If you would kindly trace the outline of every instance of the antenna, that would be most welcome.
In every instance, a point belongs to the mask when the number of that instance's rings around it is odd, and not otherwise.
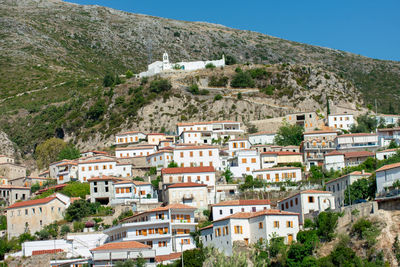
[[[147,44],[148,60],[148,64],[151,64],[152,62],[152,43],[151,39],[149,39],[147,40]]]

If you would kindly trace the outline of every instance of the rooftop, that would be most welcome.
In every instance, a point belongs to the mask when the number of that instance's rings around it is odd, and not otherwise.
[[[349,158],[364,157],[372,157],[376,155],[372,152],[366,151],[354,151],[352,152],[347,152],[343,153],[345,158]]]
[[[263,152],[259,154],[262,155],[275,154],[279,156],[286,155],[302,155],[302,154],[298,152],[284,151],[266,151],[268,152]]]
[[[285,170],[289,170],[302,169],[299,167],[290,167],[284,166],[282,167],[274,167],[262,169],[254,170],[254,172],[267,171]]]
[[[360,171],[354,171],[350,173],[349,173],[337,178],[327,181],[326,184],[328,184],[341,179],[348,176],[353,175],[364,176],[368,176],[368,177],[372,175],[371,173],[364,173]]]
[[[237,206],[255,205],[267,205],[271,204],[270,200],[266,199],[249,199],[247,200],[234,200],[224,201],[217,204],[212,205],[213,207],[220,206],[232,206],[239,205]]]
[[[204,184],[189,182],[185,182],[187,183],[177,183],[170,185],[167,187],[168,189],[173,188],[191,187],[205,187],[208,185]]]
[[[215,121],[201,122],[197,122],[181,123],[177,123],[177,126],[186,126],[203,125],[207,124],[222,123],[239,123],[239,122],[228,120],[224,120],[226,121]]]
[[[283,201],[287,199],[289,199],[295,196],[302,194],[331,194],[333,193],[329,191],[315,190],[305,190],[300,192],[285,198],[278,201],[278,203]]]
[[[400,167],[400,163],[395,163],[391,164],[385,165],[380,168],[376,170],[376,172],[385,171],[391,169],[397,168]]]
[[[119,242],[107,243],[101,246],[95,248],[90,251],[112,250],[129,249],[137,249],[152,248],[149,246],[136,241],[127,241],[125,242]]]
[[[260,216],[277,215],[299,215],[299,213],[284,211],[283,211],[276,209],[266,209],[268,210],[264,210],[256,212],[242,212],[236,213],[232,215],[222,218],[218,220],[212,221],[215,222],[230,219],[247,219],[256,217]]]
[[[57,198],[58,197],[48,197],[46,198],[40,199],[30,200],[19,202],[17,202],[12,205],[6,208],[9,209],[18,208],[27,206],[31,206],[45,204]]]
[[[213,166],[201,166],[199,167],[186,167],[168,168],[163,168],[161,171],[162,174],[171,174],[190,173],[194,173],[211,172],[215,172],[215,170]]]

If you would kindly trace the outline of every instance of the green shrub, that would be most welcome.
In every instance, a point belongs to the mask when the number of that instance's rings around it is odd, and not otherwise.
[[[133,216],[133,211],[131,210],[126,210],[128,211],[124,211],[118,216],[118,220],[123,220],[123,219],[128,217]]]
[[[208,83],[208,86],[215,87],[226,87],[228,83],[229,79],[229,78],[225,76],[219,77],[215,76],[211,76],[211,77]]]
[[[240,91],[237,95],[237,99],[240,100],[242,100],[242,95]]]
[[[351,235],[356,236],[360,239],[362,239],[366,240],[368,247],[371,247],[377,242],[376,239],[379,236],[380,232],[379,228],[373,223],[369,220],[365,218],[360,218],[360,219],[356,221],[352,227],[351,231]]]
[[[200,90],[200,95],[209,95],[209,90],[205,89],[201,89],[203,90]]]
[[[128,78],[129,79],[133,77],[133,74],[131,70],[127,70],[125,75],[127,79]]]
[[[221,94],[217,94],[216,96],[215,94],[214,101],[218,101],[222,99],[223,98]]]
[[[66,234],[71,232],[71,230],[69,226],[67,225],[62,225],[61,229],[61,233],[62,235],[66,235]]]
[[[194,95],[198,95],[200,93],[199,90],[198,85],[196,84],[192,84],[189,88],[189,92],[193,94]]]
[[[73,224],[74,233],[75,232],[82,232],[85,227],[85,224],[83,222],[75,221]]]
[[[150,84],[150,91],[155,93],[159,93],[169,91],[172,87],[172,86],[169,80],[165,79],[156,79],[158,80],[153,80]]]
[[[231,82],[231,87],[238,88],[251,88],[255,87],[255,83],[251,76],[248,72],[244,72],[240,71],[234,76]]]
[[[254,79],[264,79],[268,77],[268,72],[263,68],[254,68],[256,69],[251,69],[247,71],[249,72],[251,77]]]
[[[215,69],[216,67],[213,63],[209,63],[205,65],[205,68],[208,69]]]

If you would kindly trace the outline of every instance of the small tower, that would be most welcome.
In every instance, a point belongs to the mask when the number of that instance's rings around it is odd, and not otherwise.
[[[167,52],[164,52],[163,55],[163,70],[169,69],[169,58]]]

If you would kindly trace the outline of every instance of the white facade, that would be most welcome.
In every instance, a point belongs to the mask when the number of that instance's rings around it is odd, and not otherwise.
[[[157,147],[152,145],[150,146],[144,146],[130,147],[118,148],[115,150],[115,154],[117,158],[132,157],[143,156],[147,156],[157,151]]]
[[[269,240],[274,236],[280,237],[284,237],[284,243],[289,244],[296,240],[296,236],[299,230],[299,217],[297,213],[278,211],[280,210],[264,210],[259,212],[243,213],[239,213],[214,221],[212,225],[201,229],[201,240],[205,247],[213,247],[217,249],[221,252],[229,256],[232,255],[232,250],[234,243],[239,242],[249,245],[257,243],[258,241]]]
[[[186,250],[195,248],[194,241],[190,233],[195,231],[196,221],[195,223],[194,212],[195,208],[186,205],[178,204],[174,204],[164,207],[160,207],[134,215],[125,219],[118,225],[104,230],[104,233],[109,236],[107,242],[112,242],[135,241],[143,243],[150,246],[156,251],[156,255],[168,255],[174,252],[181,252],[181,249]]]
[[[357,133],[355,134],[346,134],[340,135],[336,137],[335,142],[338,151],[339,150],[354,150],[377,149],[378,147],[378,135],[376,134],[361,133]]]
[[[388,149],[381,151],[377,151],[376,154],[376,159],[378,160],[382,160],[387,159],[391,157],[397,153],[398,149],[394,148],[396,149]]]
[[[181,143],[188,144],[208,144],[208,145],[212,144],[212,139],[217,139],[217,135],[212,133],[211,131],[183,131],[180,136],[180,139]]]
[[[162,168],[167,168],[170,163],[173,159],[173,154],[172,150],[161,150],[147,156],[146,158],[149,165],[155,167],[159,170]]]
[[[167,139],[166,135],[163,133],[149,133],[148,135],[147,133],[147,138],[148,144],[157,145],[159,145],[160,142]]]
[[[235,158],[231,159],[230,162],[230,170],[233,174],[233,177],[243,177],[243,175],[252,175],[253,170],[257,170],[260,169],[260,156],[257,150],[255,149],[249,149],[245,150],[239,150],[235,152]]]
[[[95,177],[109,176],[120,177],[130,177],[132,174],[132,164],[125,164],[119,163],[114,160],[100,159],[98,160],[94,160],[82,161],[78,163],[78,179],[82,182],[86,182],[88,178]]]
[[[256,212],[264,210],[271,209],[271,204],[269,200],[250,199],[248,200],[233,200],[220,202],[216,204],[212,205],[212,214],[213,220],[218,220],[237,213],[242,212]]]
[[[253,172],[253,177],[259,179],[265,180],[267,182],[285,182],[289,181],[294,182],[298,182],[302,180],[302,173],[301,168],[297,167],[278,167],[274,168],[271,168],[255,170]]]
[[[173,153],[173,159],[180,167],[211,166],[219,170],[221,167],[221,162],[219,156],[219,151],[217,147],[211,146],[179,146],[174,148]]]
[[[215,169],[212,167],[185,167],[181,168],[177,168],[166,168],[161,170],[162,176],[162,181],[163,185],[169,185],[177,183],[190,183],[192,182],[197,183],[204,184],[210,187],[215,187]]]
[[[137,143],[146,139],[146,135],[143,133],[139,131],[128,131],[130,132],[126,132],[118,134],[115,137],[115,144],[118,145],[126,144]]]
[[[261,169],[264,169],[273,167],[279,164],[283,164],[282,165],[290,163],[303,163],[303,157],[301,153],[285,151],[279,151],[275,152],[269,151],[271,152],[264,152],[260,153],[261,165]]]
[[[350,130],[350,128],[354,123],[354,116],[351,114],[337,114],[333,115],[328,115],[328,126],[331,128],[338,129],[342,129],[348,131]]]
[[[164,203],[169,204],[184,204],[193,207],[197,209],[207,209],[209,204],[207,187],[205,184],[189,183],[178,183],[167,186],[165,192],[165,199]]]
[[[78,164],[74,161],[66,161],[68,162],[63,162],[59,164],[55,165],[52,166],[51,169],[56,170],[54,174],[58,184],[60,184],[76,180],[78,179]]]
[[[260,132],[258,133],[250,134],[249,137],[249,142],[253,145],[261,144],[262,145],[269,144],[273,144],[276,133],[268,132]]]
[[[233,139],[228,141],[228,150],[229,156],[233,157],[235,156],[235,152],[241,150],[246,150],[250,149],[251,145],[248,139],[240,138],[238,139]]]
[[[367,178],[372,175],[370,174],[372,173],[366,173],[356,171],[340,177],[326,182],[326,187],[327,191],[331,191],[332,193],[335,198],[335,206],[336,208],[344,206],[346,196],[347,198],[349,197],[344,195],[345,191],[348,186],[352,184],[356,181],[363,178]]]
[[[184,62],[170,63],[168,54],[165,52],[163,55],[163,61],[157,61],[152,63],[148,66],[148,70],[139,74],[139,77],[147,77],[151,76],[167,71],[179,70],[184,71],[192,71],[200,69],[205,69],[207,64],[212,64],[216,67],[221,67],[225,66],[225,58],[223,55],[221,60],[202,61]]]
[[[386,147],[389,146],[389,145],[392,140],[396,142],[397,145],[400,145],[400,128],[398,127],[394,128],[392,128],[378,129],[377,132],[379,141],[379,145],[382,147]]]
[[[344,154],[336,151],[324,155],[324,169],[328,171],[329,171],[332,169],[335,171],[341,170],[345,167],[345,163]]]
[[[281,210],[299,213],[300,215],[300,223],[304,223],[304,215],[312,212],[317,211],[321,212],[327,210],[328,208],[335,209],[335,201],[334,197],[331,192],[327,191],[311,190],[306,190],[287,198],[278,201],[278,208]]]
[[[232,121],[212,121],[208,122],[204,122],[182,123],[177,123],[177,135],[181,135],[182,132],[187,131],[210,131],[215,134],[222,138],[227,137],[234,138],[239,135],[245,133],[240,127],[240,122]]]
[[[392,164],[386,165],[376,170],[376,177],[377,193],[380,194],[384,192],[385,188],[389,188],[393,187],[393,183],[396,181],[400,180],[400,163],[396,163]]]

